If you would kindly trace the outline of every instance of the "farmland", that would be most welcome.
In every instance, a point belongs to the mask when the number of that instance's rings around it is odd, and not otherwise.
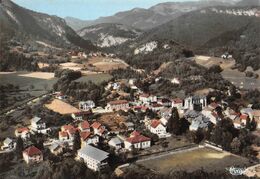
[[[229,153],[217,151],[209,148],[200,148],[194,150],[181,152],[167,155],[149,160],[146,160],[138,162],[138,165],[140,165],[158,172],[161,173],[167,173],[173,171],[184,170],[190,172],[199,169],[203,168],[208,171],[222,170],[222,171],[229,167],[234,166],[238,166],[242,167],[249,164],[248,159],[233,155]]]
[[[80,112],[80,110],[73,106],[67,103],[57,99],[55,99],[49,104],[47,104],[44,106],[51,110],[58,113],[63,114],[61,115],[68,114],[76,113]]]

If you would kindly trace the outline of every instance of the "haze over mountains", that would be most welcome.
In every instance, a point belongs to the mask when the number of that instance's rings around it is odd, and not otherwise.
[[[106,17],[101,17],[95,20],[91,21],[86,21],[70,17],[66,17],[65,19],[68,25],[72,27],[73,29],[78,30],[85,27],[102,23],[117,23],[135,27],[135,28],[140,29],[147,30],[162,24],[182,15],[189,12],[207,7],[214,6],[231,6],[236,5],[236,2],[240,6],[255,5],[260,5],[260,0],[242,0],[244,1],[236,0],[201,0],[203,1],[179,2],[171,2],[161,3],[151,7],[147,9],[141,8],[135,8],[131,10],[127,11],[119,12],[114,15]]]
[[[71,45],[81,46],[79,47],[94,49],[94,46],[88,41],[81,39],[73,29],[69,27],[63,19],[56,16],[52,16],[45,14],[32,11],[19,6],[9,0],[2,0],[0,4],[0,24],[1,28],[0,37],[2,38],[6,38],[10,37],[19,39],[20,40],[30,42],[28,41],[33,41],[38,42],[42,44],[47,43],[56,46],[65,47]]]

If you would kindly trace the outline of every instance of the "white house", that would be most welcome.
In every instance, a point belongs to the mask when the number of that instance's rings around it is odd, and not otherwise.
[[[21,137],[22,139],[26,139],[30,137],[30,132],[29,128],[25,127],[20,127],[22,128],[17,128],[15,131],[15,136],[17,137]]]
[[[1,147],[2,150],[14,150],[16,146],[16,143],[13,139],[7,138],[3,141],[3,145]]]
[[[32,118],[31,121],[31,129],[35,131],[40,131],[46,129],[46,123],[40,118],[36,116]]]
[[[156,103],[155,103],[151,105],[151,110],[154,111],[159,111],[163,109],[165,107],[163,105]]]
[[[74,120],[78,120],[79,121],[83,120],[83,114],[80,112],[75,112],[77,113],[72,113],[71,116]]]
[[[23,151],[23,157],[26,163],[29,164],[38,163],[42,161],[43,161],[43,155],[41,151],[37,148],[34,146],[30,146],[32,147],[29,147]]]
[[[85,145],[87,146],[83,146],[79,151],[78,149],[78,158],[86,163],[87,167],[92,170],[95,171],[99,171],[106,167],[108,165],[107,160],[109,156],[109,153],[106,152],[94,147],[90,145]]]
[[[81,140],[83,144],[92,144],[97,145],[99,142],[99,136],[97,135],[92,135],[92,133],[90,132],[85,131],[80,133]]]
[[[112,101],[107,104],[106,109],[107,110],[111,111],[110,110],[114,111],[123,110],[125,111],[129,109],[129,105],[128,101],[124,100],[119,100],[115,101]]]
[[[142,149],[149,148],[151,145],[151,139],[140,134],[139,132],[135,131],[131,133],[130,137],[125,140],[124,143],[126,149],[129,150],[138,149]]]
[[[176,107],[178,109],[182,109],[183,107],[183,100],[179,98],[174,98],[176,99],[172,99],[172,107]]]
[[[170,100],[166,98],[159,98],[158,100],[157,98],[157,103],[165,107],[171,107],[172,103],[171,100]]]
[[[148,129],[149,129],[151,133],[155,134],[160,138],[164,138],[172,136],[168,133],[167,134],[166,127],[167,126],[162,125],[161,121],[159,120],[152,120],[150,124],[149,126],[148,124]]]
[[[139,99],[142,103],[146,103],[157,102],[157,96],[147,94],[143,93],[145,94],[141,94],[139,97]]]
[[[49,148],[50,152],[54,154],[54,155],[58,155],[62,153],[63,152],[63,148],[60,144],[56,143],[52,144]]]
[[[108,143],[109,145],[110,146],[116,149],[117,150],[122,148],[122,146],[123,142],[117,137],[112,138],[111,141],[110,139]]]
[[[90,100],[86,101],[83,101],[79,102],[79,109],[83,111],[88,111],[93,108],[95,107],[95,105],[94,101]]]

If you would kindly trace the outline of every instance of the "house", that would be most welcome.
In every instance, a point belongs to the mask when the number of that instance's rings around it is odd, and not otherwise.
[[[87,131],[85,132],[90,132],[90,125],[88,121],[84,121],[80,123],[79,122],[78,128],[80,131],[84,132]]]
[[[193,96],[186,98],[184,101],[184,109],[191,110],[201,111],[203,109],[207,106],[207,100],[206,96]]]
[[[59,131],[59,140],[64,141],[64,140],[68,140],[69,139],[69,135],[68,134],[66,131]]]
[[[83,114],[80,112],[75,112],[77,113],[72,113],[71,116],[74,120],[79,120],[79,121],[83,120]]]
[[[54,155],[58,155],[62,153],[63,152],[63,148],[60,144],[56,143],[52,144],[49,148],[50,152],[54,154]]]
[[[106,109],[109,110],[116,111],[120,110],[124,110],[125,111],[129,109],[129,105],[128,101],[124,100],[118,100],[116,101],[112,101],[107,104]]]
[[[151,133],[155,134],[160,138],[164,138],[172,136],[168,133],[167,134],[166,128],[167,127],[163,125],[160,120],[157,120],[155,119],[151,121],[150,125],[148,125],[148,129],[149,129]]]
[[[134,123],[130,122],[124,122],[124,124],[128,131],[133,131],[134,129]]]
[[[171,117],[172,113],[172,108],[163,107],[165,108],[161,109],[159,113],[162,118],[170,119],[169,118]]]
[[[245,114],[241,114],[239,118],[240,118],[241,123],[244,125],[246,125],[248,118],[250,121],[250,119],[249,115]]]
[[[178,109],[182,109],[183,107],[183,100],[179,98],[176,98],[171,100],[172,104],[172,105],[170,106],[175,107]]]
[[[78,154],[77,154],[79,159],[85,162],[88,168],[94,171],[99,171],[106,167],[108,165],[107,161],[109,157],[109,153],[106,152],[94,147],[90,145],[87,145],[78,150]]]
[[[202,114],[207,118],[209,118],[209,119],[212,123],[216,125],[219,120],[221,120],[221,119],[218,115],[213,109],[212,111],[212,108],[207,107],[203,109],[201,113]]]
[[[116,149],[117,150],[122,148],[122,146],[123,142],[117,137],[112,138],[110,141],[109,139],[108,145],[111,146],[111,147]]]
[[[138,149],[142,149],[149,148],[151,145],[151,139],[142,135],[138,132],[137,131],[133,131],[130,136],[130,137],[125,140],[124,143],[126,149],[129,150]]]
[[[79,109],[83,111],[88,111],[93,108],[95,107],[95,105],[94,101],[90,100],[86,101],[83,101],[79,102]]]
[[[73,126],[69,124],[70,125],[65,125],[61,127],[61,132],[59,132],[59,136],[60,140],[64,140],[65,139],[66,141],[66,136],[65,131],[67,134],[68,139],[73,140],[75,135],[78,130],[79,132],[79,129],[74,127],[75,126]]]
[[[232,54],[231,56],[230,54],[226,52],[226,54],[225,52],[222,56],[221,54],[221,58],[226,59],[231,59],[232,58]]]
[[[180,84],[180,80],[177,78],[173,78],[171,81],[171,83],[176,84]]]
[[[29,128],[25,127],[20,127],[22,128],[17,128],[15,131],[15,136],[17,137],[21,137],[22,139],[26,139],[30,137],[30,132]]]
[[[159,111],[163,109],[165,107],[163,105],[156,103],[155,103],[151,105],[151,110],[154,111]]]
[[[157,96],[147,94],[143,93],[145,94],[141,94],[139,97],[139,99],[142,103],[146,103],[157,102]]]
[[[40,118],[36,116],[32,118],[31,121],[31,126],[32,130],[37,131],[43,130],[46,129],[46,123]]]
[[[99,136],[97,135],[92,135],[92,134],[91,132],[83,131],[85,132],[81,132],[80,135],[82,143],[88,144],[92,144],[97,145],[99,142]]]
[[[16,143],[13,139],[7,138],[3,141],[3,145],[1,146],[1,150],[11,150],[15,149],[16,145]]]
[[[166,126],[168,122],[168,119],[170,118],[166,118],[162,117],[161,119],[160,117],[160,123],[161,121],[162,125]]]
[[[23,158],[27,164],[39,163],[39,162],[43,161],[43,155],[41,151],[37,148],[34,146],[30,146],[32,147],[29,147],[23,151]]]
[[[104,127],[101,123],[97,122],[95,122],[90,126],[93,128],[94,134],[101,136],[103,136],[104,138],[104,136],[106,133],[105,125]]]
[[[199,115],[198,117],[194,118],[191,122],[191,124],[189,128],[190,131],[197,131],[199,129],[207,129],[210,123],[209,119],[204,117],[203,115]]]
[[[171,107],[172,104],[171,100],[170,100],[166,98],[159,98],[157,101],[157,103],[165,107]]]

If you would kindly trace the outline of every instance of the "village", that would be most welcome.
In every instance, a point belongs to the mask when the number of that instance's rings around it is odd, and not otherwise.
[[[199,95],[193,95],[182,98],[172,98],[145,93],[135,85],[137,79],[125,79],[123,80],[109,81],[105,87],[105,91],[111,91],[110,100],[104,107],[96,105],[94,101],[90,100],[83,101],[77,100],[73,100],[71,96],[64,95],[62,92],[54,92],[45,97],[48,98],[42,107],[68,117],[70,122],[60,126],[52,126],[47,123],[45,118],[36,115],[29,119],[28,125],[16,128],[13,136],[8,137],[2,142],[1,153],[6,153],[14,151],[22,143],[23,147],[22,156],[24,161],[29,165],[40,163],[45,159],[44,153],[42,149],[48,149],[53,155],[67,157],[74,156],[74,159],[85,163],[88,168],[96,172],[106,171],[109,166],[111,155],[118,156],[125,159],[140,158],[163,154],[167,151],[184,150],[194,147],[195,143],[187,140],[185,137],[178,137],[176,131],[183,127],[185,131],[197,132],[202,130],[206,131],[227,118],[231,119],[234,126],[237,130],[243,129],[251,125],[255,125],[255,130],[260,130],[260,110],[253,110],[250,105],[241,108],[238,113],[232,109],[224,102],[216,102],[214,96],[207,100],[207,96]],[[39,134],[43,137],[41,149],[31,144],[30,139],[34,136]],[[218,150],[223,151],[222,146],[206,141],[199,145],[206,146]],[[176,127],[176,120],[186,120]],[[124,92],[125,88],[131,89],[131,93]],[[121,169],[115,168],[117,172],[122,173]],[[58,131],[54,136],[52,130]],[[125,163],[121,162],[115,165],[121,165]],[[130,117],[135,115],[134,119]]]

